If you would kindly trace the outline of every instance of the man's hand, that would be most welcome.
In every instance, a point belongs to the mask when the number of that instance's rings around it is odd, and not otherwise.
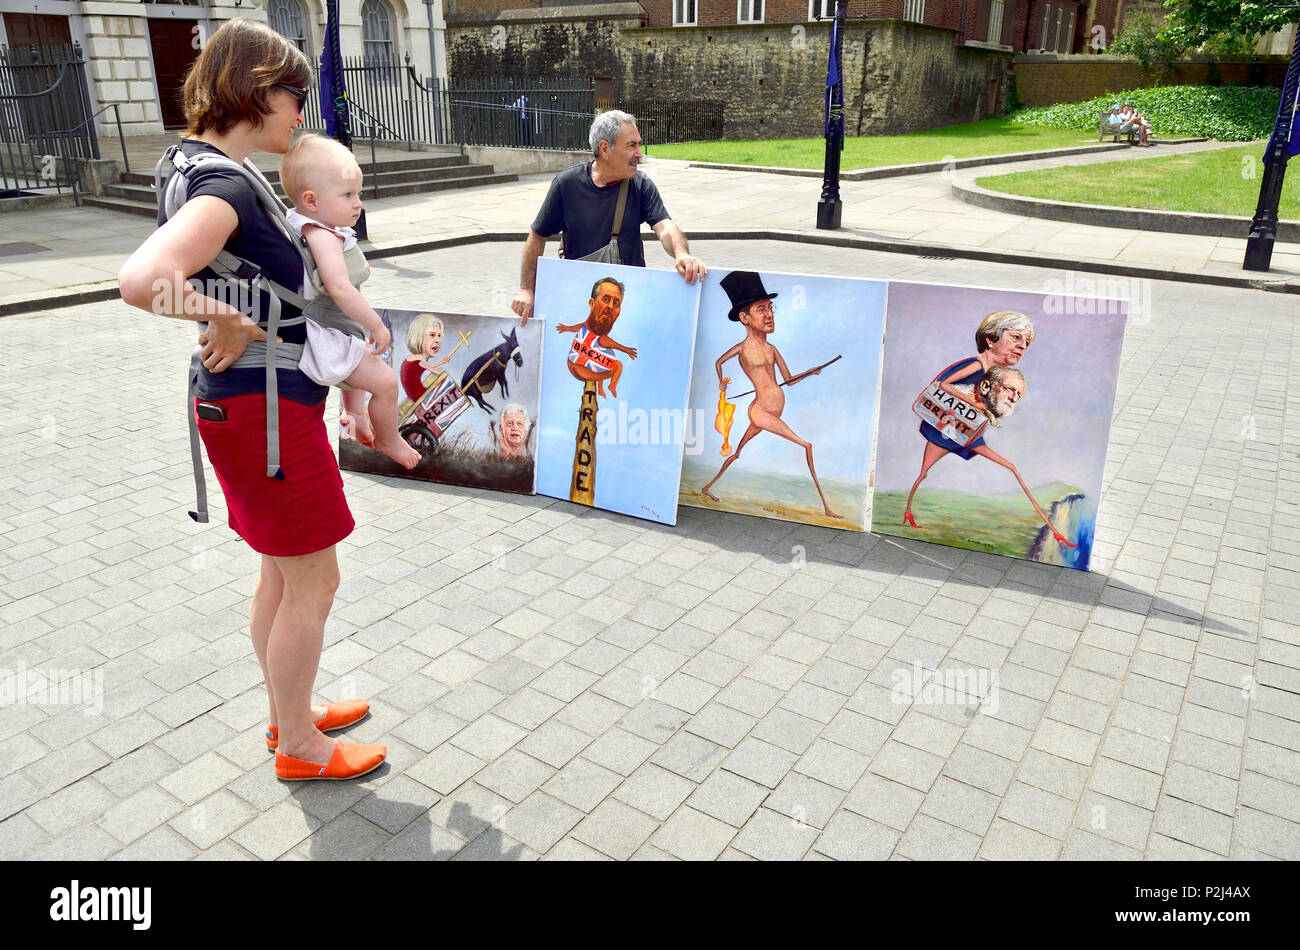
[[[512,300],[511,307],[515,314],[521,317],[519,326],[523,327],[533,314],[534,304],[534,292],[526,289],[521,289]]]
[[[223,372],[240,357],[250,342],[267,339],[265,331],[258,327],[246,314],[235,318],[228,316],[215,316],[209,321],[207,330],[200,335],[199,342],[202,346],[201,357],[204,366],[212,373]],[[277,342],[283,341],[277,337]]]
[[[371,341],[374,353],[382,353],[387,350],[391,342],[391,335],[387,328],[381,325],[378,332],[371,334]]]
[[[686,253],[677,255],[675,259],[675,268],[688,284],[693,284],[707,274],[707,269],[699,259],[692,255]]]

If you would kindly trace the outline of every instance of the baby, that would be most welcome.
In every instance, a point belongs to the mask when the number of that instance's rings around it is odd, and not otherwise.
[[[397,381],[392,369],[379,357],[390,345],[390,333],[357,288],[370,274],[352,227],[360,216],[362,173],[351,152],[338,142],[316,135],[306,135],[293,144],[280,163],[281,182],[294,207],[287,216],[291,225],[302,232],[317,267],[320,282],[335,308],[369,332],[367,341],[313,320],[309,314],[306,326],[307,339],[300,362],[303,373],[320,385],[333,386],[344,383],[342,425],[355,428],[358,441],[381,451],[409,470],[420,462],[420,454],[399,436],[397,426]],[[309,300],[318,297],[318,289],[309,278],[304,280],[303,296]],[[368,406],[363,393],[371,393]]]

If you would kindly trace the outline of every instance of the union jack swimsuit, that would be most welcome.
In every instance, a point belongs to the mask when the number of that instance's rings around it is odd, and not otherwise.
[[[615,363],[614,351],[597,345],[600,334],[584,327],[574,336],[571,348],[567,357],[569,362],[597,372],[607,372],[613,370]]]

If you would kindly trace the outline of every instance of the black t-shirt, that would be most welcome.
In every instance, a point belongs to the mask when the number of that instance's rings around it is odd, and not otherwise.
[[[533,232],[548,238],[563,232],[566,259],[578,259],[599,250],[609,243],[621,181],[599,188],[592,182],[590,172],[591,160],[565,169],[555,177],[532,227]],[[640,232],[642,222],[652,226],[670,217],[653,182],[639,171],[630,183],[619,240],[620,257],[626,265],[644,266],[645,262]]]
[[[188,200],[203,195],[215,196],[230,204],[238,216],[239,228],[224,246],[229,252],[262,268],[268,278],[289,289],[300,290],[303,280],[303,262],[299,253],[271,220],[260,202],[254,187],[241,173],[229,168],[211,166],[192,172],[187,189]],[[214,374],[201,368],[196,387],[198,398],[209,400],[265,391],[265,370],[259,367],[233,368]],[[306,405],[315,405],[325,400],[329,388],[315,384],[298,369],[278,369],[278,395]],[[263,328],[269,311],[269,294],[261,293],[259,301],[241,300],[238,293],[214,291],[210,294],[261,320]],[[280,328],[278,335],[285,343],[304,343],[306,339],[305,325],[298,325]],[[223,154],[211,145],[186,139],[180,144],[184,154],[191,157],[206,151]],[[192,276],[191,282],[199,281],[202,289],[220,286],[214,273],[207,266]],[[281,320],[301,312],[288,302],[281,302]]]

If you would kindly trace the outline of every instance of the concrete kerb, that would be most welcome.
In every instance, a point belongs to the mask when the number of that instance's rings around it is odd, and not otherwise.
[[[1223,237],[1246,237],[1250,231],[1252,220],[1246,217],[1094,205],[1021,196],[992,191],[969,182],[952,182],[951,193],[959,200],[978,207],[1029,217],[1112,228]],[[1277,224],[1277,241],[1290,243],[1300,242],[1300,222],[1283,220]]]
[[[1101,274],[1112,277],[1131,277],[1209,285],[1255,289],[1279,293],[1300,294],[1300,279],[1288,277],[1275,278],[1187,272],[1098,260],[1080,260],[1005,250],[994,250],[875,238],[845,232],[831,233],[773,229],[704,230],[691,232],[692,241],[780,241],[920,256],[982,261]],[[516,231],[484,231],[381,247],[362,247],[368,259],[391,258],[480,243],[522,243],[523,235]],[[0,317],[114,299],[118,296],[117,284],[109,282],[107,286],[91,285],[0,304]],[[643,242],[657,244],[659,239],[652,234],[642,234]]]
[[[963,158],[953,160],[890,166],[841,172],[841,181],[863,181],[921,174],[998,164],[1003,164],[1129,149],[1128,143],[1100,143],[1098,144],[1045,150]],[[754,172],[804,177],[822,178],[823,170],[810,169],[701,162],[689,162],[688,168]],[[1160,144],[1173,145],[1207,141],[1204,137],[1197,138],[1163,139]]]

